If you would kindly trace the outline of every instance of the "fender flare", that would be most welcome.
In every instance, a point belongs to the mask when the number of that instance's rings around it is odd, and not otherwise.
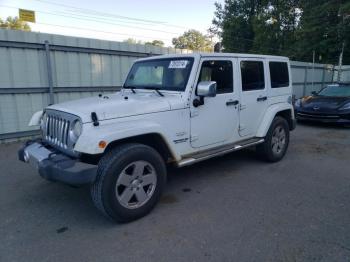
[[[163,129],[159,124],[150,122],[142,121],[138,121],[133,123],[129,122],[121,123],[106,124],[102,124],[98,127],[94,127],[91,123],[84,125],[84,132],[79,138],[75,146],[74,150],[85,153],[94,155],[99,154],[103,154],[108,145],[119,140],[129,139],[137,136],[154,134],[160,136],[168,148],[170,152],[175,159],[181,159],[174,149],[174,144],[166,138],[169,137]],[[98,143],[103,140],[103,141],[107,142],[107,146],[103,149],[98,147]]]
[[[273,120],[278,113],[282,111],[289,110],[291,111],[291,115],[293,119],[294,117],[294,113],[292,105],[288,103],[278,103],[272,105],[267,108],[264,118],[260,124],[256,134],[256,137],[265,137],[268,131]]]
[[[40,120],[43,114],[43,110],[39,111],[38,111],[33,114],[28,124],[28,126],[36,126],[40,124]]]

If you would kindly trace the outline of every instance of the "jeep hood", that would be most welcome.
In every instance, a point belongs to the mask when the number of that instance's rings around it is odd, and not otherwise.
[[[46,108],[70,113],[78,116],[82,119],[83,123],[92,122],[91,117],[91,112],[96,112],[98,119],[102,121],[108,119],[118,118],[159,112],[182,108],[184,108],[184,103],[181,97],[181,94],[166,94],[162,97],[154,92],[146,92],[142,93],[138,90],[136,94],[118,92],[118,93],[99,96],[70,101],[49,106]]]

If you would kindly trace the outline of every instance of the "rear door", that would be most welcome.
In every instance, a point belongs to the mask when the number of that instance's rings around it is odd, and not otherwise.
[[[264,59],[253,59],[243,58],[239,59],[240,79],[240,86],[241,96],[239,116],[240,121],[239,128],[239,135],[242,137],[251,137],[255,135],[256,131],[262,120],[266,110],[268,106],[268,96],[266,80],[266,74],[267,70]]]

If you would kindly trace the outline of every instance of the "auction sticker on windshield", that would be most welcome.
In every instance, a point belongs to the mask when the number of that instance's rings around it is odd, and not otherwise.
[[[173,60],[175,61],[170,61],[169,68],[172,69],[181,69],[186,68],[187,64],[188,64],[188,60]]]

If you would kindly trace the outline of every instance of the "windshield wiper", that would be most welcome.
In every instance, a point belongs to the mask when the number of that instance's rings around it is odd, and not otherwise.
[[[164,97],[164,94],[160,92],[160,88],[156,87],[144,87],[144,89],[148,89],[153,90],[157,92],[159,96]]]
[[[131,86],[123,86],[123,88],[129,89],[135,94],[136,94],[135,87]]]

